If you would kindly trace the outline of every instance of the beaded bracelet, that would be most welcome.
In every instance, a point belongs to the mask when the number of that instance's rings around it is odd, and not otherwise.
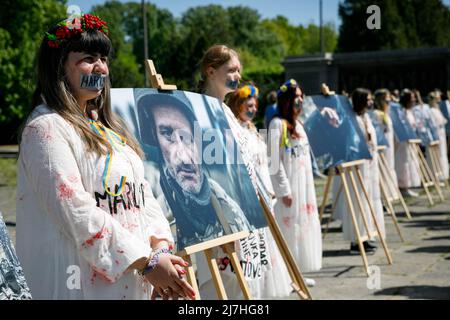
[[[168,254],[172,254],[171,253],[170,249],[166,248],[162,248],[155,251],[154,251],[147,261],[146,265],[142,271],[140,271],[140,274],[143,276],[147,275],[149,273],[155,268],[159,261],[159,256],[164,253]]]

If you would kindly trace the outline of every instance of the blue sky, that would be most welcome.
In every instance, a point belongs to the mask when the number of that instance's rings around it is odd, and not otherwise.
[[[282,15],[289,19],[291,24],[308,24],[311,22],[318,24],[319,20],[319,0],[293,0],[289,1],[283,0],[249,0],[245,1],[239,0],[223,0],[219,1],[203,0],[154,0],[150,1],[146,1],[156,5],[157,7],[167,9],[176,17],[180,17],[188,8],[203,5],[214,4],[218,4],[226,7],[231,6],[244,5],[256,9],[263,18],[272,18],[278,15]],[[323,14],[325,22],[334,22],[337,27],[339,24],[337,12],[339,0],[323,0]],[[85,12],[89,12],[92,6],[106,2],[105,0],[82,1],[80,0],[69,0],[67,5],[77,5]],[[121,2],[130,2],[121,0]]]
[[[305,25],[311,23],[319,24],[319,0],[249,0],[245,1],[239,0],[222,0],[218,1],[204,0],[156,0],[148,1],[160,8],[168,9],[176,17],[180,17],[188,8],[202,5],[215,4],[219,4],[225,7],[232,6],[243,5],[251,7],[257,10],[263,18],[272,18],[278,15],[284,15],[291,23],[295,25],[301,24]],[[323,0],[323,17],[325,22],[333,22],[337,28],[340,23],[338,15],[338,8],[339,0]],[[77,5],[85,12],[89,12],[94,4],[101,4],[107,1],[103,0],[94,0],[90,1],[74,0],[69,0],[67,5]],[[450,6],[450,0],[442,1],[448,6]],[[125,0],[121,0],[121,2],[130,2]]]

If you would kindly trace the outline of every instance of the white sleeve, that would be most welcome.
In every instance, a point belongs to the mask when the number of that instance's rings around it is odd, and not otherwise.
[[[27,181],[39,201],[36,205],[41,207],[50,217],[62,233],[68,237],[83,258],[90,264],[92,268],[105,277],[107,281],[114,282],[121,277],[128,267],[138,259],[150,255],[150,246],[125,228],[107,212],[97,207],[95,199],[84,187],[73,147],[77,141],[78,137],[70,136],[67,123],[53,114],[41,116],[27,124],[23,132],[20,150],[20,164],[23,168]]]
[[[290,184],[284,167],[282,159],[282,155],[283,151],[280,144],[281,140],[282,132],[282,122],[279,118],[274,118],[270,123],[269,127],[268,140],[268,144],[269,168],[273,187],[276,197],[280,198],[291,194]]]

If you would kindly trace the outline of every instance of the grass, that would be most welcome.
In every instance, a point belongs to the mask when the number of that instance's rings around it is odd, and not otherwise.
[[[11,158],[0,158],[0,186],[7,186],[14,187],[16,186],[17,174],[17,159]]]

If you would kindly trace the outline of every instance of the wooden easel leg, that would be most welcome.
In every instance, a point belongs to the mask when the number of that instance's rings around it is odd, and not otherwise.
[[[368,267],[369,267],[367,257],[365,251],[360,234],[358,225],[352,201],[347,182],[346,175],[347,169],[343,169],[341,172],[341,176],[343,187],[348,205],[355,232],[356,237],[360,251],[364,266],[367,276],[370,276],[369,270]]]
[[[426,173],[424,170],[423,166],[420,161],[418,153],[415,144],[408,144],[408,145],[411,155],[413,158],[413,162],[415,163],[418,170],[420,174],[421,180],[429,202],[431,207],[432,206],[434,205],[434,201],[433,201],[430,193],[428,187],[428,182],[426,178]]]
[[[385,200],[386,209],[388,213],[391,217],[393,221],[400,238],[403,243],[404,241],[404,240],[396,215],[393,207],[391,201],[390,201],[386,191],[386,187],[383,181],[380,181],[380,188],[382,193]]]
[[[392,192],[401,203],[408,219],[411,220],[412,218],[408,207],[397,185],[396,181],[394,181],[394,177],[390,174],[388,174],[387,177],[392,187]],[[388,173],[390,169],[385,156],[382,152],[380,155],[381,164],[385,169]]]
[[[307,287],[303,277],[291,252],[279,228],[277,223],[270,210],[260,195],[260,202],[263,208],[268,224],[270,230],[284,261],[291,279],[293,283],[292,285],[294,289],[297,293],[302,299],[312,299],[311,295]]]
[[[339,202],[340,196],[342,192],[343,187],[341,182],[334,202],[332,205],[332,206],[329,219],[328,219],[327,223],[323,237],[324,240],[327,235],[329,230],[329,225],[334,215],[337,205]]]
[[[380,162],[379,169],[380,167],[380,190],[385,201],[386,210],[393,220],[395,226],[402,242],[404,242],[404,239],[399,226],[397,218],[395,214],[395,211],[392,205],[391,199],[388,194],[387,189],[387,187],[385,181],[385,175],[382,173],[386,173],[384,167],[383,167]],[[381,161],[380,157],[378,160]]]
[[[188,283],[191,285],[194,290],[196,294],[196,296],[195,300],[201,300],[201,298],[199,290],[196,279],[194,268],[192,265],[192,263],[191,259],[189,255],[185,256],[182,258],[189,263],[189,267],[187,269],[187,275],[186,273]]]
[[[213,256],[212,251],[211,249],[205,249],[204,252],[207,261],[216,289],[217,294],[219,299],[222,300],[228,300],[226,292],[220,274],[216,260]]]
[[[447,191],[450,189],[448,181],[445,177],[444,170],[441,165],[440,154],[439,146],[438,144],[431,147],[430,153],[432,160],[433,168],[440,181],[442,180],[443,181]]]
[[[364,194],[368,203],[370,211],[379,237],[386,255],[389,264],[392,264],[392,258],[388,249],[387,244],[381,232],[378,222],[376,218],[375,210],[374,210],[372,202],[365,187],[361,172],[359,168],[360,167],[356,167],[356,170],[359,181]]]
[[[332,183],[333,177],[330,173],[328,176],[327,182],[325,187],[324,192],[322,203],[320,207],[320,211],[319,220],[322,225],[322,220],[326,204],[327,204],[329,191],[331,183]]]
[[[423,154],[418,145],[416,145],[420,159],[423,164],[424,168],[428,175],[431,182],[435,181],[434,182],[434,185],[439,197],[441,201],[444,201],[445,200],[442,193],[440,185],[439,180],[435,173],[431,171],[430,167],[429,167]]]
[[[348,172],[350,179],[350,181],[354,191],[360,211],[359,211],[365,228],[367,233],[367,238],[370,239],[370,236],[371,232],[368,223],[365,210],[364,207],[360,194],[355,181],[353,173],[351,167]]]
[[[223,249],[224,248],[226,253],[230,258],[233,267],[237,277],[239,285],[243,293],[245,299],[247,300],[251,300],[252,298],[248,285],[243,273],[238,256],[233,248],[231,243],[230,243],[223,245]]]

